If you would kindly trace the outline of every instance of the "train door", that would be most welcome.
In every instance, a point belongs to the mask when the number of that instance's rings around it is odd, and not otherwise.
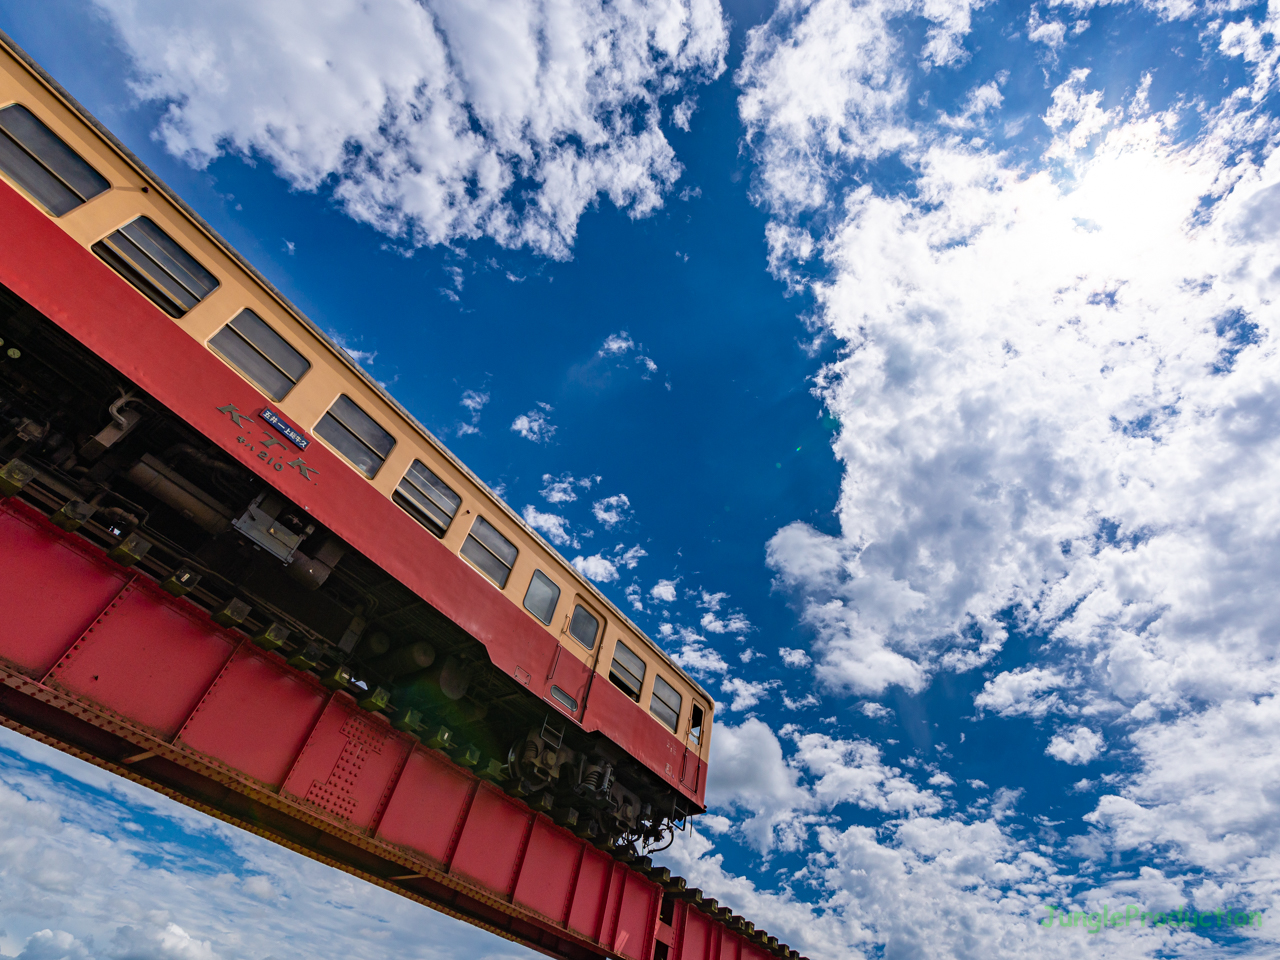
[[[697,699],[693,699],[686,738],[686,746],[681,775],[681,784],[689,790],[696,792],[700,786],[704,764],[700,758],[701,748],[706,732],[706,712],[704,707]]]
[[[547,673],[547,698],[564,712],[580,721],[588,690],[592,669],[590,664],[594,662],[603,638],[605,622],[598,609],[580,596],[576,596],[573,607],[565,616],[557,647]],[[585,663],[572,648],[588,651],[588,659]]]

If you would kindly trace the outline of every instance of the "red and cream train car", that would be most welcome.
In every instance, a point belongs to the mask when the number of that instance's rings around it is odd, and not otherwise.
[[[618,854],[654,845],[688,815],[703,811],[713,703],[708,694],[61,89],[15,51],[0,46],[0,216],[23,221],[22,244],[8,246],[0,277],[0,492],[22,499],[58,524],[303,671],[449,756],[589,841]]]

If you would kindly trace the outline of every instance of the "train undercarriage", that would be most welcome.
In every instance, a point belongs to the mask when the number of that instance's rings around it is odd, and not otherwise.
[[[117,561],[151,575],[168,591],[201,606],[223,625],[240,631],[358,702],[576,833],[623,860],[654,851],[684,826],[684,800],[605,736],[584,732],[494,666],[480,643],[274,488],[265,483],[8,290],[0,290],[0,495],[17,495],[44,512],[60,528],[80,534]]]

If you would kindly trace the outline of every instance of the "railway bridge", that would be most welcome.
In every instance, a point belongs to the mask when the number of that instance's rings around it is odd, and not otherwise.
[[[0,720],[5,726],[338,869],[553,957],[569,960],[801,960],[797,952],[635,852],[690,810],[701,809],[711,700],[701,689],[414,424],[252,269],[6,36],[0,34],[0,554]],[[478,731],[491,704],[510,727],[532,716],[553,718],[529,734],[537,763],[456,741],[446,726],[392,706],[386,688],[352,681],[351,667],[397,679],[385,658],[362,663],[356,641],[375,590],[431,617],[409,625],[464,654],[498,694],[485,703],[456,691],[443,713]],[[331,394],[306,422],[331,431],[326,445],[288,422],[325,390]],[[249,417],[275,428],[258,452],[235,431]],[[392,657],[426,668],[428,641],[403,639]],[[381,489],[370,484],[398,441],[398,471]],[[326,538],[304,555],[296,548],[320,526]],[[320,589],[334,571],[351,595]],[[186,475],[159,454],[185,457]],[[557,636],[555,610],[573,613]],[[427,675],[426,686],[443,692],[441,676]],[[347,392],[384,417],[381,426]],[[579,771],[560,781],[574,753]]]

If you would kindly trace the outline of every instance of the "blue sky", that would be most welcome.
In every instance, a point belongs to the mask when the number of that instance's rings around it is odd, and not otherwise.
[[[0,24],[397,397],[698,677],[719,699],[707,817],[665,855],[676,871],[812,957],[1077,956],[1082,946],[1113,957],[1271,955],[1275,930],[1041,930],[1044,905],[1269,910],[1274,898],[1278,616],[1269,602],[1280,560],[1272,477],[1280,455],[1274,299],[1280,279],[1280,164],[1276,147],[1277,16],[1261,4],[868,2],[555,4],[518,0],[474,4],[113,0],[0,1]],[[3,953],[28,957],[278,957],[310,955],[321,941],[360,956],[378,928],[382,955],[417,956],[425,948],[405,931],[430,930],[432,950],[513,956],[521,951],[223,829],[9,736],[0,742],[5,797],[35,825],[4,849],[3,882],[39,897],[5,896]],[[45,844],[86,856],[162,902],[125,909],[82,897],[81,886],[36,871]],[[130,816],[159,847],[135,854]]]

